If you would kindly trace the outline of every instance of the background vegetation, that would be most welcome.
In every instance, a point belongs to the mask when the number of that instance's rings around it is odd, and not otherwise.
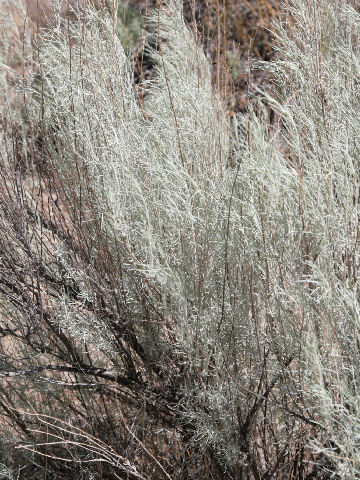
[[[359,56],[360,20],[357,1],[320,0],[293,0],[281,6],[269,0],[227,3],[118,4],[113,1],[86,0],[37,5],[2,1],[1,31],[0,256],[0,479],[294,479],[359,479],[360,381],[358,268],[359,264]],[[271,34],[259,27],[276,21]]]

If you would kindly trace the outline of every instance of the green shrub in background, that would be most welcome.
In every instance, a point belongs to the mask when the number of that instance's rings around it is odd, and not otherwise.
[[[122,46],[125,48],[134,49],[134,48],[139,40],[143,24],[142,18],[138,10],[137,10],[132,6],[129,3],[121,2],[118,7],[118,23],[117,32],[121,41]]]

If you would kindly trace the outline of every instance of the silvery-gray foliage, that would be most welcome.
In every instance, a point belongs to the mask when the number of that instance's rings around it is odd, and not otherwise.
[[[134,85],[131,63],[116,32],[115,3],[99,11],[89,2],[75,2],[71,22],[58,16],[52,28],[43,32],[27,60],[35,73],[18,87],[24,96],[23,135],[22,179],[11,161],[9,137],[4,129],[1,226],[11,233],[2,239],[1,304],[6,311],[3,330],[22,354],[10,359],[8,346],[2,347],[6,377],[30,377],[32,373],[49,372],[34,384],[54,421],[58,403],[51,404],[52,395],[58,399],[71,379],[75,388],[102,389],[97,380],[117,384],[116,395],[121,395],[120,418],[125,437],[130,435],[162,478],[172,478],[161,461],[149,453],[140,422],[125,420],[146,413],[163,440],[171,437],[207,457],[225,478],[304,478],[317,472],[312,460],[321,463],[324,469],[345,480],[359,476],[359,300],[357,291],[359,198],[359,15],[350,2],[291,0],[287,20],[278,25],[277,38],[280,60],[260,67],[272,71],[273,94],[259,92],[246,113],[228,119],[223,102],[212,86],[210,66],[200,46],[184,23],[181,6],[174,0],[149,18],[149,51],[156,73],[140,106]],[[140,478],[153,478],[134,453],[131,463],[88,436],[81,448],[98,454],[118,471]],[[79,427],[72,427],[61,442],[70,450],[78,445]],[[96,405],[95,394],[87,393],[82,405]],[[21,402],[27,385],[18,382]],[[62,371],[76,378],[50,377]],[[26,436],[26,422],[15,417]],[[52,424],[54,437],[64,427]],[[29,350],[39,355],[28,364]]]

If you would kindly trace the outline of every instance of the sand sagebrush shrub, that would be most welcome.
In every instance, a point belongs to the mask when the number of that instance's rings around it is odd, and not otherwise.
[[[73,219],[91,238],[98,234],[99,224],[106,237],[106,246],[115,258],[122,258],[121,270],[117,271],[117,260],[111,265],[113,282],[122,286],[133,324],[149,359],[165,369],[168,349],[175,349],[179,365],[188,371],[182,386],[184,425],[191,425],[194,441],[216,449],[232,467],[255,472],[258,467],[250,460],[255,425],[263,403],[252,392],[268,396],[293,358],[294,329],[289,333],[287,323],[294,323],[294,306],[283,293],[279,275],[289,274],[291,284],[293,277],[291,268],[297,255],[296,243],[287,230],[291,230],[297,177],[274,143],[268,144],[269,129],[265,111],[259,120],[254,115],[249,127],[246,119],[239,119],[238,136],[230,150],[229,129],[221,104],[212,91],[210,69],[201,49],[183,23],[180,10],[173,5],[151,18],[155,33],[152,40],[158,47],[152,52],[157,65],[157,76],[141,110],[136,101],[128,61],[119,41],[113,35],[113,23],[92,12],[90,23],[81,29],[81,19],[67,29],[51,31],[41,44],[39,66],[42,71],[38,108],[34,107],[49,138],[54,137],[50,158],[75,214]],[[98,323],[93,323],[94,338],[72,308],[69,315],[60,314],[60,322],[73,334],[114,355],[108,330]],[[138,282],[146,283],[152,303],[152,311],[138,299]],[[102,245],[95,240],[92,256],[101,255]],[[273,325],[279,308],[284,318],[276,329]],[[286,432],[277,442],[284,448],[289,440]],[[76,281],[88,284],[89,280],[77,273]],[[91,290],[85,290],[82,295],[91,297]],[[275,299],[274,287],[280,291]],[[278,264],[285,265],[280,273]]]
[[[76,459],[71,475],[96,475],[87,462],[107,463],[105,474],[136,478],[322,478],[317,464],[343,479],[358,476],[358,302],[357,281],[358,247],[359,15],[348,2],[295,0],[288,6],[291,22],[279,25],[277,41],[282,60],[261,66],[273,74],[274,96],[259,93],[247,112],[229,120],[219,97],[212,86],[209,62],[183,20],[181,6],[172,2],[152,14],[149,54],[157,67],[141,107],[134,86],[131,64],[117,34],[116,4],[96,9],[91,2],[75,2],[71,21],[58,16],[52,28],[42,31],[28,60],[34,75],[22,79],[24,133],[20,150],[14,147],[13,137],[5,130],[1,169],[1,225],[7,234],[1,236],[1,306],[3,310],[2,377],[11,377],[12,391],[0,390],[0,406],[23,442],[20,446],[51,457],[51,463],[35,467],[59,474],[56,458],[65,450],[67,459]],[[33,461],[25,455],[14,466]]]
[[[325,432],[325,441],[317,448],[330,458],[340,478],[355,478],[359,475],[358,458],[358,390],[359,382],[358,317],[359,299],[357,283],[359,258],[358,239],[359,197],[359,148],[356,140],[360,126],[358,117],[359,101],[358,81],[359,77],[359,36],[360,18],[358,12],[359,3],[321,2],[295,2],[294,18],[297,32],[302,25],[302,34],[296,34],[297,42],[289,42],[283,31],[280,47],[286,54],[282,69],[290,74],[280,76],[284,94],[283,99],[292,97],[289,102],[286,139],[288,147],[296,155],[302,192],[301,206],[308,253],[305,258],[307,267],[303,280],[305,296],[303,303],[309,318],[308,374],[312,375],[310,383],[313,387],[315,409],[320,415],[319,420]]]
[[[133,88],[130,63],[118,39],[113,33],[112,20],[89,10],[84,29],[80,21],[71,25],[69,31],[53,30],[42,40],[39,63],[42,72],[41,87],[43,93],[37,106],[43,111],[42,126],[55,141],[48,143],[52,163],[67,195],[79,216],[77,220],[90,235],[99,228],[106,232],[108,249],[125,257],[130,274],[154,283],[158,295],[160,310],[179,309],[179,318],[185,318],[197,294],[197,252],[204,236],[203,225],[209,223],[205,218],[219,215],[222,206],[220,177],[225,173],[228,151],[228,135],[225,114],[211,87],[209,65],[182,20],[180,11],[172,6],[153,18],[158,45],[158,51],[153,53],[158,65],[157,78],[150,90],[143,109],[138,106]],[[135,301],[133,313],[142,308],[130,292],[128,301]],[[134,287],[129,275],[129,292]],[[209,225],[213,237],[216,225]],[[112,267],[118,275],[116,262]],[[81,207],[90,202],[92,207]]]
[[[172,4],[153,21],[158,26],[153,41],[158,44],[158,77],[142,110],[136,100],[130,65],[116,33],[115,19],[103,10],[95,10],[89,5],[73,9],[73,22],[56,17],[52,29],[41,31],[30,59],[36,78],[24,79],[25,114],[33,147],[23,178],[16,171],[16,154],[8,137],[8,162],[3,164],[3,227],[11,234],[3,238],[2,289],[10,341],[3,349],[5,377],[33,376],[37,382],[34,396],[25,396],[26,382],[13,378],[16,389],[6,401],[12,407],[37,410],[37,405],[52,418],[51,436],[60,439],[56,419],[73,423],[52,450],[53,459],[60,456],[59,449],[77,460],[73,467],[85,469],[87,461],[110,462],[114,470],[141,477],[156,466],[157,475],[166,476],[166,471],[145,446],[147,461],[142,467],[135,459],[128,464],[118,457],[114,461],[107,451],[94,448],[91,435],[79,443],[79,427],[102,438],[121,418],[116,436],[111,441],[120,447],[127,437],[136,439],[132,458],[138,458],[135,452],[146,441],[170,454],[165,438],[147,437],[141,422],[131,434],[120,413],[126,406],[128,417],[150,414],[149,426],[158,430],[154,404],[159,403],[159,415],[172,425],[177,414],[174,403],[181,392],[183,358],[175,337],[195,304],[197,275],[196,264],[197,240],[204,235],[201,229],[206,220],[203,215],[209,207],[209,216],[218,216],[223,207],[217,183],[225,171],[228,154],[228,130],[224,110],[212,90],[208,63],[183,22],[180,10]],[[27,419],[19,436],[26,452],[38,444],[37,452],[44,456],[42,430],[46,423],[43,416],[23,413]],[[73,372],[75,378],[65,378],[55,373],[36,380],[36,372]],[[91,377],[115,381],[114,391],[92,381]],[[26,423],[39,424],[35,436],[25,427]],[[145,392],[151,383],[154,387],[152,404]],[[217,234],[216,226],[209,221],[209,235]],[[23,355],[11,355],[19,342]],[[68,400],[61,393],[68,388],[73,391]],[[29,361],[28,349],[39,353]],[[88,379],[83,383],[77,381],[77,374]],[[81,406],[80,411],[72,409],[78,400]],[[158,431],[167,438],[168,430],[162,428]],[[85,391],[73,393],[80,384]],[[126,387],[122,394],[115,385]],[[17,461],[27,462],[19,453]],[[52,473],[59,468],[54,462]],[[16,425],[16,412],[11,417]],[[213,172],[208,179],[206,169]],[[104,405],[97,405],[100,397]]]

